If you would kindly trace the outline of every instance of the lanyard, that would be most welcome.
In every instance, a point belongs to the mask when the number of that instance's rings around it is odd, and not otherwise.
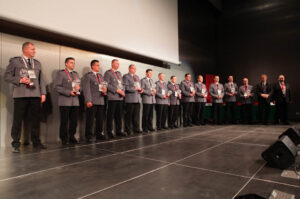
[[[102,82],[100,75],[97,73],[95,76],[98,83],[99,84],[103,83]],[[100,81],[100,82],[99,83],[99,81]]]
[[[281,89],[284,90],[285,86],[285,84],[283,82],[281,85]]]
[[[73,81],[72,78],[71,78],[69,73],[67,69],[64,69],[66,74],[67,74],[68,77],[70,81]],[[77,77],[75,77],[75,80],[77,80]]]
[[[26,68],[28,69],[27,62],[26,62],[24,57],[22,55],[22,59]],[[33,59],[30,59],[32,64],[32,69],[34,69],[34,63]]]
[[[177,91],[177,88],[175,83],[174,86],[174,90]]]
[[[120,77],[118,73],[118,78],[115,72],[114,72],[112,68],[111,71],[114,75],[117,80],[120,80]]]

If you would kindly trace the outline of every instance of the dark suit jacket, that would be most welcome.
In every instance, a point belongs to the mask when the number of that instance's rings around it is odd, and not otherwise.
[[[286,101],[284,102],[290,103],[292,100],[290,85],[287,83],[285,83],[286,89],[286,95],[284,96],[280,85],[279,82],[276,82],[273,86],[273,97],[272,99],[276,101],[274,102],[280,103]]]
[[[267,82],[266,85],[266,89],[264,93],[264,91],[262,83],[260,81],[259,85],[258,83],[255,89],[255,92],[257,96],[259,102],[260,101],[267,100],[267,102],[270,102],[272,98],[273,90],[272,86],[271,84]],[[262,97],[261,98],[261,94],[269,94],[269,97],[266,99]]]

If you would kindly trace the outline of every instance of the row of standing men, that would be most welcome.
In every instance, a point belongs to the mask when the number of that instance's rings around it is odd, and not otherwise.
[[[204,109],[208,91],[214,100],[212,105],[214,123],[221,124],[221,107],[224,95],[228,114],[231,110],[231,121],[235,123],[234,111],[237,97],[241,98],[244,121],[250,122],[251,107],[254,90],[245,77],[244,85],[238,88],[231,75],[225,86],[219,83],[219,77],[215,76],[214,81],[207,92],[202,75],[198,76],[197,83],[193,84],[189,73],[185,74],[185,79],[178,86],[175,76],[171,76],[170,82],[166,83],[164,73],[159,73],[157,82],[153,82],[151,69],[146,69],[146,77],[140,79],[136,74],[136,67],[132,64],[128,67],[129,72],[123,76],[119,71],[119,63],[117,59],[112,60],[111,68],[105,72],[103,77],[100,73],[100,64],[98,60],[91,60],[91,71],[80,78],[78,73],[74,71],[75,59],[69,56],[65,61],[65,69],[58,71],[54,83],[54,89],[58,94],[58,104],[60,112],[60,119],[59,136],[64,146],[68,143],[75,144],[79,142],[75,139],[79,108],[79,95],[83,96],[86,108],[86,115],[85,136],[87,142],[91,142],[94,135],[98,141],[119,136],[125,136],[133,134],[146,133],[154,131],[153,124],[153,111],[154,105],[156,112],[156,129],[178,128],[177,122],[180,104],[183,108],[183,127],[192,126],[193,118],[196,125],[204,124]],[[41,63],[33,58],[35,54],[35,46],[30,42],[25,42],[22,47],[23,55],[11,59],[5,73],[5,80],[14,85],[13,97],[14,101],[14,108],[13,123],[11,131],[13,152],[20,152],[21,125],[25,115],[29,111],[32,117],[31,124],[31,137],[34,147],[40,149],[46,148],[41,142],[39,136],[39,118],[33,117],[39,113],[40,106],[46,99],[46,85],[42,73]],[[289,85],[284,83],[284,78],[281,74],[279,78],[278,90],[274,84],[269,93],[269,86],[266,86],[266,81],[262,81],[262,92],[258,94],[265,100],[283,98],[275,104],[288,103],[291,98]],[[125,132],[122,132],[122,117],[124,101],[126,105],[125,118]],[[143,104],[142,121],[142,130],[140,130],[140,106],[141,102]],[[288,109],[284,107],[278,115],[286,115]],[[106,116],[106,136],[103,130],[103,124]],[[287,117],[283,117],[282,121],[287,122]],[[115,125],[115,133],[113,133],[113,121]],[[266,104],[264,109],[268,110]],[[94,121],[96,117],[95,128]]]

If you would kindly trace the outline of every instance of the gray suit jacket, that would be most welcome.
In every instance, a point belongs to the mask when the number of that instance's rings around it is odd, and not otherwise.
[[[191,82],[188,83],[186,80],[182,80],[184,81],[181,81],[180,85],[180,89],[181,91],[182,97],[181,101],[184,103],[185,102],[195,102],[195,101],[194,97],[191,97],[190,94],[192,93],[191,88],[192,87],[194,87],[193,83]]]
[[[237,100],[238,91],[238,87],[236,83],[232,83],[232,85],[229,83],[225,83],[224,87],[225,93],[225,102],[236,102]],[[234,95],[232,96],[229,95],[232,93],[232,89],[234,89]]]
[[[166,83],[165,82],[161,83],[162,82],[158,81],[156,83],[156,104],[164,104],[168,105],[169,101],[168,97],[166,100],[164,97],[164,95],[162,95],[162,90],[166,91],[165,92],[165,94],[166,96],[168,92],[168,88]]]
[[[219,83],[218,85],[218,89],[217,88],[215,83],[211,83],[209,88],[209,92],[212,97],[212,102],[215,103],[223,103],[224,92],[224,88],[222,84]],[[220,90],[221,90],[221,92],[219,98],[217,98],[218,94],[218,90]]]
[[[172,93],[169,97],[169,101],[170,105],[180,105],[180,101],[178,96],[178,94],[176,98],[175,93],[176,92],[179,90],[179,85],[177,84],[174,85],[170,82],[168,82],[167,86],[169,91],[170,89],[172,92]],[[176,86],[176,90],[175,88]]]
[[[202,96],[202,89],[204,93],[207,96],[208,93],[207,92],[206,85],[203,83],[199,83],[198,81],[195,85],[195,91],[196,89],[195,98],[195,102],[204,102],[204,104],[207,100],[206,97]]]
[[[152,89],[150,84],[147,78],[148,77],[144,77],[141,81],[141,86],[143,90],[142,97],[142,103],[145,104],[155,104],[156,102],[155,95],[152,95],[151,92]],[[154,83],[152,79],[150,79],[152,85],[154,85]]]
[[[72,89],[72,80],[71,82],[67,74],[64,69],[59,71],[58,72],[54,81],[53,86],[55,91],[58,92],[59,96],[58,97],[58,105],[61,106],[79,106],[79,100],[78,96],[71,96],[70,93]],[[74,80],[75,79],[80,79],[79,74],[75,71],[73,71],[71,75],[70,73],[70,77]]]
[[[241,104],[252,104],[254,94],[254,90],[252,85],[248,85],[248,89],[247,89],[250,95],[250,97],[246,98],[244,95],[246,89],[245,89],[244,85],[242,86],[240,86],[239,89],[238,93],[239,95]]]
[[[111,69],[105,72],[104,77],[105,81],[108,83],[107,92],[107,99],[110,100],[117,100],[122,101],[123,99],[116,91],[118,87],[118,80],[123,84],[122,79],[122,74],[118,71],[115,72],[116,75],[118,79],[117,79],[111,70]],[[123,90],[124,92],[124,88],[123,86]]]
[[[87,72],[82,79],[82,89],[85,101],[85,103],[92,102],[93,105],[104,105],[104,97],[100,91],[99,90],[99,84],[96,75],[92,72]],[[103,76],[100,73],[99,76],[101,80],[102,83],[104,80]]]
[[[5,81],[6,81],[13,84],[14,85],[13,94],[13,98],[32,97],[41,97],[42,94],[46,95],[46,84],[43,77],[41,68],[41,64],[38,60],[34,59],[33,58],[34,64],[34,70],[36,77],[36,79],[34,79],[30,80],[34,83],[34,87],[26,88],[28,87],[24,84],[20,83],[21,78],[20,73],[20,69],[26,70],[26,68],[21,56],[17,57],[15,57],[10,59],[9,64],[6,69],[4,76]]]
[[[136,89],[135,82],[139,82],[141,88],[141,85],[139,77],[137,75],[134,77],[129,73],[128,73],[123,76],[123,82],[125,89],[125,103],[141,103],[141,97],[139,93]]]

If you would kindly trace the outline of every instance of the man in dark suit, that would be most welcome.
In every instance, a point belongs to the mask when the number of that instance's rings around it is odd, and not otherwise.
[[[121,72],[118,71],[119,67],[119,62],[117,59],[113,59],[111,64],[112,68],[106,71],[104,75],[104,80],[108,83],[107,90],[107,98],[108,102],[107,107],[107,119],[106,126],[107,134],[109,138],[113,138],[116,136],[112,133],[113,127],[113,122],[114,120],[116,126],[116,130],[115,134],[118,136],[127,136],[127,134],[122,132],[122,127],[123,105],[123,100],[125,96],[125,95]]]
[[[19,153],[21,133],[21,129],[22,121],[25,117],[27,111],[29,111],[31,123],[31,137],[33,144],[34,148],[43,149],[47,148],[41,144],[39,132],[40,132],[40,118],[38,117],[40,110],[41,103],[44,103],[46,99],[46,85],[44,79],[43,79],[41,63],[38,60],[34,59],[35,53],[35,47],[33,43],[29,42],[25,42],[22,47],[23,55],[16,57],[10,59],[9,64],[4,75],[4,80],[14,85],[13,94],[14,104],[13,123],[11,131],[13,152],[15,153]]]
[[[100,64],[98,60],[91,60],[91,71],[86,74],[83,78],[82,84],[84,97],[86,106],[86,125],[85,130],[86,142],[90,143],[94,133],[95,137],[96,135],[96,140],[104,140],[105,138],[103,131],[103,125],[105,114],[105,101],[104,97],[107,93],[107,89],[106,86],[103,86],[104,79],[100,73]],[[93,126],[95,117],[96,119],[96,123],[95,134],[93,131]]]
[[[290,86],[288,83],[285,83],[285,79],[284,75],[279,75],[278,80],[278,82],[273,85],[273,98],[275,105],[276,109],[275,118],[275,124],[279,124],[279,120],[285,124],[287,125],[289,124],[288,117],[288,104],[290,104],[292,100],[292,98]]]
[[[261,82],[258,84],[257,85],[255,91],[258,98],[258,119],[260,123],[267,125],[268,123],[270,112],[270,104],[273,88],[272,90],[272,85],[267,82],[267,76],[266,74],[262,74],[261,77]]]

